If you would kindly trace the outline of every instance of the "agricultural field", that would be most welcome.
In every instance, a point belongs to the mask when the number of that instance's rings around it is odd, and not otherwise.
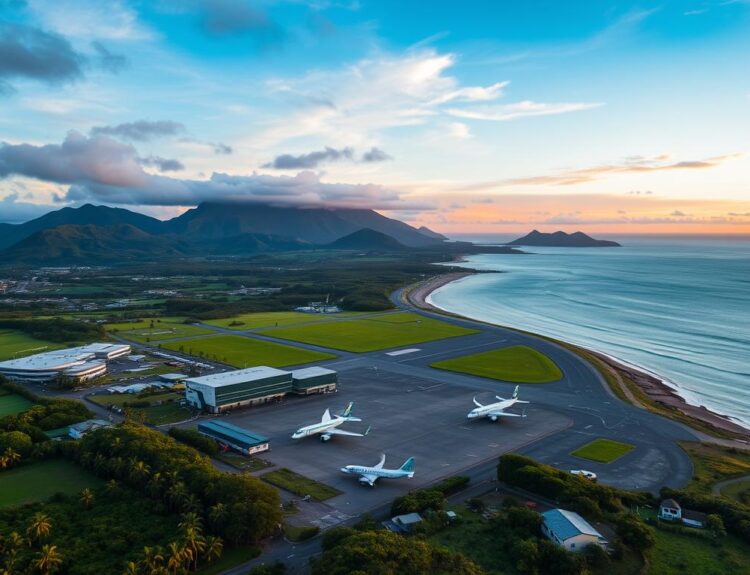
[[[228,364],[240,368],[264,365],[275,367],[282,367],[324,360],[335,357],[335,355],[302,349],[286,345],[262,341],[234,335],[219,335],[210,337],[191,339],[183,341],[165,343],[160,347],[182,353]]]
[[[105,327],[109,333],[115,333],[121,337],[141,343],[156,342],[170,339],[190,337],[211,334],[211,330],[193,325],[183,323],[184,318],[174,317],[166,317],[164,318],[149,318],[130,323],[128,322],[106,324]]]
[[[31,401],[24,397],[13,393],[5,393],[4,390],[0,389],[0,418],[10,415],[14,415],[23,412],[30,408],[33,404]]]
[[[37,353],[59,349],[65,347],[63,344],[51,342],[34,338],[16,330],[10,330],[2,329],[0,332],[0,361],[17,358]]]
[[[77,493],[87,487],[93,488],[102,484],[99,480],[74,464],[64,460],[47,460],[26,465],[13,469],[0,472],[0,508],[44,500],[59,492],[70,494]]]
[[[556,364],[545,355],[527,346],[513,346],[450,359],[430,364],[434,368],[469,374],[507,382],[537,384],[554,382],[562,378],[562,373]]]
[[[460,327],[441,321],[423,317],[412,313],[401,313],[378,315],[366,318],[345,320],[332,322],[319,322],[303,325],[259,330],[263,335],[352,352],[367,352],[398,347],[477,333],[477,331]]]
[[[260,312],[258,313],[250,313],[237,315],[229,318],[212,320],[208,320],[204,323],[219,327],[242,331],[257,328],[283,326],[322,321],[329,321],[361,315],[357,312],[342,312],[335,314],[316,314],[297,312]]]
[[[313,499],[317,501],[323,501],[341,494],[342,492],[334,488],[298,474],[286,468],[282,468],[265,474],[259,477],[269,483],[301,497],[308,495]]]
[[[635,448],[633,445],[602,438],[593,441],[572,452],[571,455],[581,458],[601,463],[610,463],[624,456]]]

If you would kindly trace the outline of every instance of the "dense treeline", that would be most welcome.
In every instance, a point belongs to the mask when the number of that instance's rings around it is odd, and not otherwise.
[[[0,319],[0,329],[13,329],[21,331],[34,338],[59,343],[73,343],[88,342],[106,337],[102,325],[58,318],[40,320],[26,319]]]
[[[672,498],[679,502],[683,507],[703,512],[707,514],[719,516],[727,531],[750,543],[750,508],[727,498],[705,495],[688,491],[676,490],[664,487],[660,493],[662,498]]]
[[[427,542],[419,539],[408,539],[386,531],[361,531],[345,528],[340,528],[324,539],[324,551],[321,557],[313,563],[312,574],[317,575],[393,574],[406,575],[482,575],[485,571],[463,556],[431,545]]]
[[[196,449],[210,456],[216,455],[219,450],[217,443],[212,439],[203,435],[195,429],[184,429],[176,427],[171,427],[168,432],[171,437]]]
[[[602,485],[586,480],[517,454],[506,454],[501,457],[497,469],[498,480],[567,505],[586,516],[598,518],[605,512],[616,513],[621,511],[627,506],[653,503],[651,494],[625,491]]]
[[[439,511],[443,510],[446,504],[446,497],[459,491],[467,486],[470,480],[467,476],[452,476],[427,489],[415,490],[411,491],[405,495],[395,498],[392,504],[391,511],[392,516],[400,515],[414,512],[421,513],[429,510],[434,511]]]
[[[172,511],[182,513],[192,512],[204,520],[209,533],[219,536],[235,544],[253,543],[273,533],[278,527],[281,517],[278,492],[255,477],[243,474],[228,474],[217,471],[206,457],[166,436],[134,423],[126,422],[118,426],[100,430],[84,437],[72,454],[78,462],[101,478],[115,479],[144,492],[153,499],[162,502]]]

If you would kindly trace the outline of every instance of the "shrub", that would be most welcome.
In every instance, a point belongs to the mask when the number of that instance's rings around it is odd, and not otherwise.
[[[181,442],[191,446],[206,454],[211,456],[216,455],[219,451],[218,445],[214,440],[199,433],[198,431],[190,429],[181,429],[173,426],[168,432],[170,436]]]
[[[469,476],[454,476],[447,478],[429,489],[439,491],[446,496],[456,493],[467,487],[470,481]]]

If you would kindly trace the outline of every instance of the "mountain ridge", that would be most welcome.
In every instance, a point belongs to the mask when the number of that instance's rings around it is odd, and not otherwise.
[[[529,234],[508,243],[505,245],[518,246],[559,247],[621,247],[621,244],[613,241],[596,239],[580,231],[569,233],[558,231],[551,233],[544,233],[537,230],[533,230]]]

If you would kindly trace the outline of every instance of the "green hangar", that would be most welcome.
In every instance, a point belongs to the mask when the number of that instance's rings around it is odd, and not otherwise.
[[[212,413],[217,413],[249,405],[261,404],[281,397],[289,393],[306,395],[336,390],[337,376],[335,371],[318,367],[307,368],[294,371],[286,371],[265,366],[257,366],[250,368],[185,379],[187,403],[197,408]]]

